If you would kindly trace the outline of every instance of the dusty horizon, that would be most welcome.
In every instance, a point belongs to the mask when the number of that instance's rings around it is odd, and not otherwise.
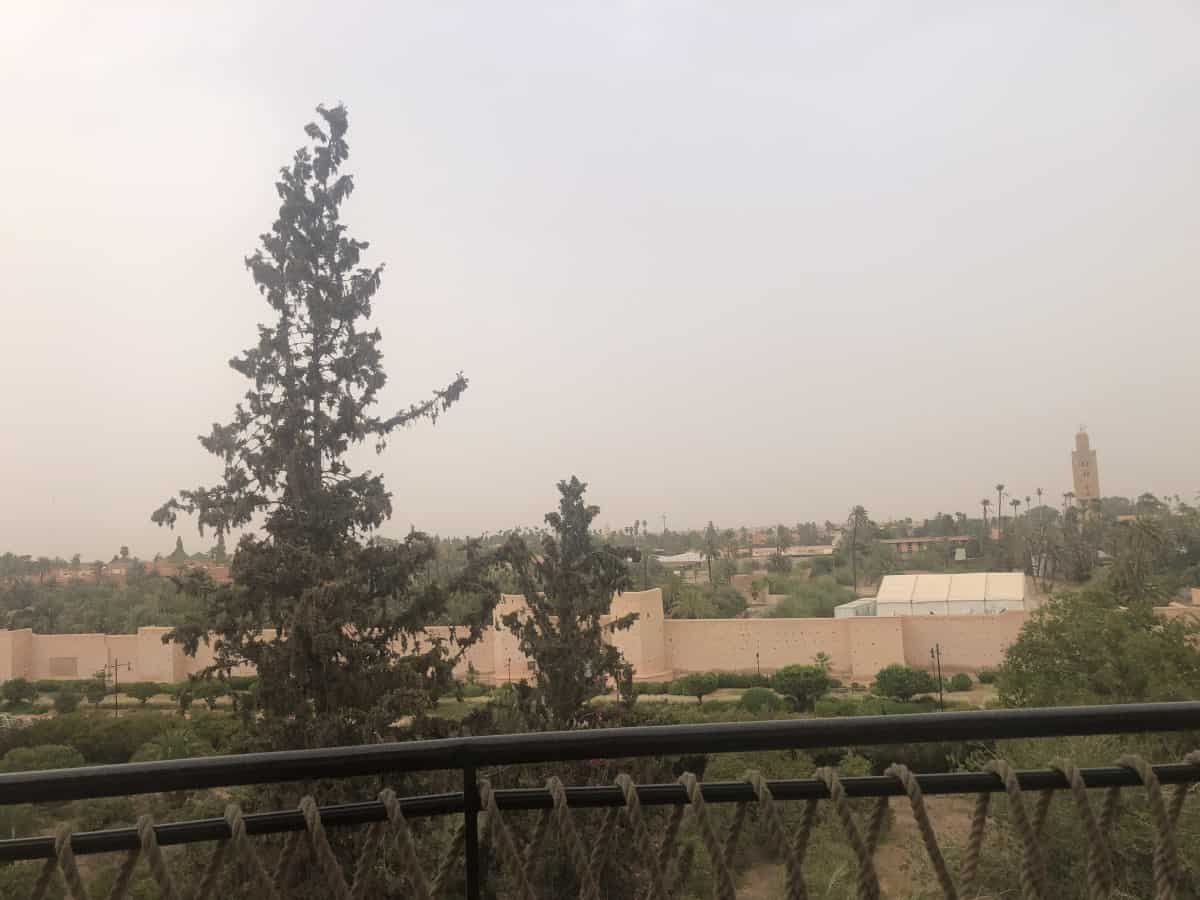
[[[173,533],[150,524],[150,512],[180,488],[215,482],[220,466],[194,439],[228,417],[245,387],[225,361],[251,344],[267,311],[242,263],[275,216],[274,173],[301,144],[316,103],[347,103],[354,192],[345,212],[351,230],[387,268],[375,311],[390,379],[380,412],[412,402],[463,369],[472,386],[441,422],[397,435],[383,456],[358,451],[355,464],[383,472],[396,498],[388,536],[416,528],[450,536],[538,525],[571,473],[588,482],[601,526],[702,527],[840,520],[859,502],[877,519],[977,510],[996,482],[1054,504],[1069,487],[1075,427],[1088,425],[1105,495],[1197,495],[1200,259],[1191,245],[1200,223],[1200,123],[1186,113],[1200,101],[1200,11],[1151,2],[1131,9],[984,10],[950,6],[919,19],[874,4],[737,17],[717,5],[569,9],[355,6],[332,18],[314,4],[111,10],[48,2],[9,11],[0,53],[17,138],[0,151],[10,188],[0,215],[0,372],[0,551],[108,559],[124,544],[141,557],[212,546],[184,519]]]

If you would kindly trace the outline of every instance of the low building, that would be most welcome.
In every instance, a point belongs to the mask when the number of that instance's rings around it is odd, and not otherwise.
[[[893,539],[880,539],[879,543],[891,548],[900,556],[905,557],[913,555],[927,549],[939,549],[943,551],[966,547],[971,540],[970,536],[964,535],[928,537],[913,537]]]

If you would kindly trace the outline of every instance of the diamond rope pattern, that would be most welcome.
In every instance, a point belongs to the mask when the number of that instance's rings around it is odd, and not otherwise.
[[[480,780],[481,833],[522,900],[537,900],[534,872],[552,833],[577,880],[580,900],[600,900],[605,868],[618,827],[645,873],[645,900],[667,900],[679,896],[690,867],[690,847],[680,850],[680,835],[687,817],[712,868],[712,893],[716,900],[736,900],[735,861],[739,839],[752,810],[785,868],[785,900],[809,900],[803,866],[821,804],[827,803],[856,860],[855,890],[858,900],[879,900],[881,888],[874,858],[891,798],[877,797],[865,814],[856,812],[836,771],[825,767],[814,774],[828,791],[828,799],[805,799],[797,828],[789,829],[766,779],[754,770],[744,776],[756,799],[736,805],[722,837],[696,777],[687,772],[678,779],[688,803],[673,807],[655,838],[631,778],[623,773],[615,778],[624,804],[606,811],[589,849],[569,805],[566,786],[555,776],[545,782],[553,805],[541,812],[526,844],[521,846],[498,805],[496,792],[487,780]],[[349,876],[331,846],[316,801],[308,795],[299,802],[305,829],[290,833],[269,872],[247,831],[241,808],[231,803],[224,812],[231,836],[217,843],[192,893],[179,891],[149,816],[140,817],[136,829],[139,845],[125,855],[107,896],[111,900],[127,898],[142,862],[165,900],[208,900],[225,868],[236,864],[257,896],[270,900],[289,896],[290,882],[305,857],[331,899],[363,900],[376,894],[377,863],[386,856],[417,900],[444,897],[452,875],[463,867],[464,827],[460,825],[431,879],[423,869],[415,838],[391,789],[378,794],[387,818],[370,826]],[[1083,863],[1088,900],[1113,900],[1115,876],[1111,832],[1119,812],[1122,788],[1106,788],[1098,816],[1079,768],[1060,759],[1051,766],[1065,778],[1068,796],[1084,834]],[[904,765],[892,765],[884,772],[901,785],[942,895],[949,900],[973,897],[992,794],[977,795],[958,879],[949,871],[916,776]],[[1185,890],[1176,836],[1178,821],[1192,785],[1179,783],[1168,797],[1152,767],[1141,757],[1125,756],[1117,764],[1135,773],[1145,792],[1153,839],[1153,900],[1178,900]],[[1008,818],[1022,848],[1017,875],[1022,900],[1049,900],[1041,836],[1056,790],[1041,790],[1030,799],[1008,763],[994,759],[985,769],[999,777],[1008,801]],[[54,836],[54,855],[42,866],[31,893],[32,900],[44,900],[56,880],[72,900],[92,900],[71,845],[71,835],[64,825]],[[1189,765],[1200,766],[1200,750],[1185,758]]]

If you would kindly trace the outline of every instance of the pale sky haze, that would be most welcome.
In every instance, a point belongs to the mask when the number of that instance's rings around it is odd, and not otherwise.
[[[1196,4],[768,3],[80,3],[10,3],[0,25],[0,71],[6,126],[0,149],[0,551],[108,559],[123,543],[145,558],[171,549],[175,536],[150,525],[149,513],[177,489],[215,481],[220,465],[194,439],[228,417],[245,386],[225,361],[255,341],[254,324],[269,313],[241,262],[275,217],[274,175],[303,139],[316,103],[347,103],[355,191],[344,219],[388,266],[375,310],[390,379],[384,407],[408,404],[464,369],[472,387],[440,424],[399,434],[384,456],[355,455],[387,476],[397,510],[387,532],[472,533],[540,522],[558,479],[578,473],[614,528],[642,518],[676,527],[840,519],[858,502],[878,518],[976,510],[998,480],[1020,497],[1042,486],[1053,499],[1070,488],[1069,455],[1078,423],[1089,425],[1105,494],[1174,493],[1196,498],[1200,441],[1200,8]],[[189,551],[210,545],[180,524]]]

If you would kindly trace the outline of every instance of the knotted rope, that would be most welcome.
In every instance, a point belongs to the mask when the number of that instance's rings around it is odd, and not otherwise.
[[[902,785],[909,799],[913,817],[918,827],[926,850],[946,900],[958,900],[958,895],[951,875],[942,854],[926,808],[920,787],[915,776],[905,765],[894,764],[885,769],[885,774],[896,778]]]
[[[580,900],[600,900],[600,890],[592,870],[591,860],[580,839],[569,808],[565,788],[558,776],[547,779],[546,785],[554,804],[554,816],[561,838],[566,842],[568,855],[580,879]]]
[[[683,785],[691,805],[691,809],[703,843],[713,865],[716,879],[715,894],[718,900],[736,900],[736,888],[730,868],[726,863],[724,849],[716,834],[709,816],[700,786],[694,774],[685,773],[679,777],[678,782]]]
[[[648,900],[668,900],[669,896],[666,877],[668,867],[662,864],[662,857],[654,854],[654,844],[643,817],[635,784],[629,775],[622,773],[615,778],[616,783],[621,790],[625,801],[623,809],[626,821],[633,832],[634,845],[642,854],[650,880]],[[676,822],[674,833],[670,828],[664,837],[663,848],[667,847],[668,842],[673,845],[674,834],[679,829]],[[682,806],[675,809],[682,815]]]
[[[1175,887],[1179,882],[1179,862],[1175,839],[1175,829],[1167,810],[1159,780],[1149,763],[1139,756],[1127,755],[1118,759],[1118,765],[1135,771],[1146,788],[1148,804],[1155,831],[1155,839],[1153,859],[1153,874],[1155,886],[1155,900],[1175,900]]]
[[[760,811],[773,842],[784,857],[785,867],[785,900],[809,900],[802,871],[803,860],[806,853],[819,801],[814,798],[806,801],[802,822],[794,841],[790,840],[766,780],[758,771],[749,771],[745,777],[758,799]]]
[[[722,840],[697,778],[687,772],[678,779],[688,803],[675,805],[656,841],[643,812],[635,783],[624,773],[615,778],[624,803],[607,811],[589,847],[576,824],[562,780],[552,776],[545,784],[553,805],[541,813],[528,843],[520,849],[499,808],[495,791],[486,779],[479,783],[484,835],[523,900],[537,900],[532,878],[551,827],[564,843],[565,854],[577,874],[581,900],[601,900],[602,876],[616,828],[623,821],[644,864],[646,900],[672,900],[669,885],[686,881],[694,846],[679,851],[682,818],[689,815],[712,866],[714,895],[719,900],[736,900],[735,856],[751,803],[738,802]],[[289,834],[269,874],[248,832],[240,806],[230,803],[224,812],[231,836],[218,842],[190,898],[204,900],[214,895],[220,875],[231,862],[243,864],[253,891],[264,900],[284,897],[304,845],[329,896],[342,900],[364,900],[371,895],[375,864],[385,847],[395,847],[399,872],[417,900],[429,900],[442,894],[462,861],[465,825],[460,823],[432,881],[423,872],[415,839],[394,792],[389,789],[378,794],[387,818],[370,826],[349,882],[328,839],[316,800],[306,795],[299,805],[305,828]],[[1180,784],[1167,796],[1152,766],[1139,756],[1125,756],[1117,764],[1135,773],[1144,788],[1153,835],[1153,900],[1175,900],[1184,887],[1176,833],[1183,807],[1196,785]],[[1115,860],[1110,836],[1121,806],[1122,788],[1107,788],[1097,815],[1079,768],[1061,759],[1051,764],[1064,778],[1084,834],[1086,889],[1089,900],[1114,900],[1116,888]],[[957,888],[937,839],[917,776],[903,765],[891,765],[885,772],[902,785],[943,897],[952,900],[973,896],[991,796],[990,791],[977,795],[964,854],[960,882]],[[1016,774],[1004,760],[993,760],[984,769],[998,777],[1007,796],[1008,818],[1022,846],[1017,876],[1023,900],[1047,900],[1048,890],[1041,841],[1056,790],[1039,791],[1031,814]],[[795,834],[789,832],[765,777],[751,770],[745,776],[770,842],[782,856],[785,868],[784,900],[808,900],[803,868],[821,799],[807,799]],[[857,860],[857,900],[878,900],[881,890],[873,859],[889,806],[887,796],[876,799],[861,824],[836,770],[822,767],[814,775],[827,788],[833,812]],[[108,895],[109,900],[127,899],[142,859],[165,900],[181,900],[149,816],[137,819],[138,845],[124,855]],[[63,824],[54,835],[53,854],[40,869],[31,896],[43,900],[57,878],[71,900],[91,900],[75,857],[68,825]],[[1200,751],[1193,751],[1184,761],[1200,768]]]

